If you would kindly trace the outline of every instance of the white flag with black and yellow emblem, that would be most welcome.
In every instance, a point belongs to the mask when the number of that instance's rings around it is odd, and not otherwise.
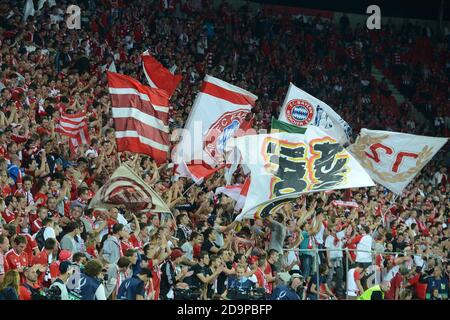
[[[248,166],[251,172],[251,181],[244,208],[236,220],[241,220],[245,218],[265,218],[285,203],[297,198],[300,194],[331,190],[373,186],[374,182],[358,162],[333,138],[318,128],[313,126],[308,128],[304,134],[286,133],[278,133],[259,135],[250,135],[234,139],[227,144],[227,148],[238,147],[242,157],[242,163]]]

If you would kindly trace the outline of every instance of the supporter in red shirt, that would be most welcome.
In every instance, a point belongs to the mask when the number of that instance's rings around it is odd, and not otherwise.
[[[3,278],[5,274],[8,269],[8,263],[6,259],[5,254],[9,249],[9,238],[4,235],[0,235],[0,284],[3,280]]]
[[[24,280],[23,284],[19,287],[19,300],[32,300],[34,296],[39,295],[42,287],[40,285],[38,279],[38,273],[43,271],[40,265],[35,265],[31,267],[26,267],[23,272],[24,276]]]
[[[13,241],[13,248],[6,253],[5,258],[7,262],[8,270],[11,269],[18,270],[19,272],[23,272],[24,268],[29,265],[29,257],[25,250],[27,246],[27,238],[22,235],[16,235]]]
[[[26,239],[27,243],[26,247],[24,251],[26,253],[28,257],[28,261],[29,263],[32,262],[34,256],[38,254],[39,253],[39,249],[35,240],[30,234],[26,233],[21,233],[20,235],[24,236]]]
[[[406,283],[406,275],[410,272],[404,267],[400,267],[399,271],[393,278],[390,282],[391,284],[390,289],[385,295],[385,299],[390,300],[399,300],[400,296],[400,293],[401,289],[405,287]]]
[[[31,224],[31,232],[33,235],[38,232],[43,225],[42,223],[44,219],[48,217],[48,212],[47,208],[43,207],[40,207],[37,212],[38,218],[34,220]]]
[[[59,267],[62,261],[71,261],[72,259],[72,255],[71,251],[67,250],[61,250],[59,254],[59,259],[50,263],[49,268],[50,274],[52,281],[60,275],[60,272]]]
[[[54,258],[55,249],[57,248],[57,244],[56,239],[48,238],[45,243],[43,250],[33,258],[32,265],[38,265],[42,266],[42,270],[46,270],[39,274],[38,282],[42,286],[49,287],[51,284],[51,276],[49,268],[49,265],[53,262]]]

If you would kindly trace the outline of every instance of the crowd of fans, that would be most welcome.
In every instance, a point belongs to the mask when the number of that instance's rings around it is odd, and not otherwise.
[[[81,30],[68,30],[65,21],[66,0],[50,8],[47,3],[24,23],[21,16],[25,0],[0,3],[0,299],[63,299],[86,300],[99,299],[155,300],[178,299],[355,299],[373,284],[382,283],[386,299],[448,299],[450,270],[449,262],[450,182],[446,173],[445,150],[437,155],[399,198],[380,186],[304,196],[285,206],[270,219],[235,222],[234,200],[214,194],[215,188],[226,184],[221,170],[199,186],[184,178],[174,181],[168,165],[157,166],[149,157],[117,153],[105,71],[113,60],[118,71],[144,81],[138,56],[147,49],[165,65],[184,76],[171,101],[170,124],[172,129],[183,127],[202,79],[208,73],[259,95],[254,112],[255,128],[268,128],[272,116],[276,117],[290,81],[329,104],[358,132],[361,127],[424,134],[445,135],[445,126],[419,126],[414,124],[410,106],[430,105],[435,115],[448,116],[448,38],[435,43],[418,25],[413,33],[388,25],[380,31],[370,31],[361,26],[351,28],[345,18],[337,24],[317,17],[276,18],[242,6],[238,11],[224,2],[216,9],[207,1],[170,1],[167,8],[158,1],[86,1],[78,1],[82,11]],[[174,217],[153,213],[135,213],[120,207],[107,210],[88,209],[89,201],[119,165],[119,158],[130,165],[170,206]],[[90,145],[81,145],[74,154],[68,147],[68,138],[54,131],[61,113],[75,113],[88,110]],[[408,103],[398,106],[385,82],[377,83],[371,74],[371,65],[384,58],[388,77],[410,77],[413,88],[401,87]],[[399,68],[390,58],[397,50],[419,58],[415,61],[404,59]],[[333,207],[332,200],[356,201],[359,208]],[[427,43],[439,59],[429,58],[418,43]],[[243,174],[239,169],[233,176],[233,183],[243,183]],[[406,38],[395,47],[400,34]]]

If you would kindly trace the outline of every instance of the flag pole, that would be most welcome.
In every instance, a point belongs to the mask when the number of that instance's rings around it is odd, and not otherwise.
[[[191,186],[190,185],[182,195],[183,198],[184,196],[192,187],[196,185],[196,184],[194,181]]]

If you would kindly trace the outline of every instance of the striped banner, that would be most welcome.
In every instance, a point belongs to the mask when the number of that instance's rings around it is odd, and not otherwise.
[[[119,152],[128,151],[149,155],[159,164],[166,162],[170,144],[169,137],[168,117],[169,105],[169,97],[165,91],[151,88],[128,76],[112,72],[108,72],[108,76],[109,92],[111,97],[112,109],[116,134],[117,147]]]
[[[79,145],[89,144],[89,134],[87,122],[87,118],[85,113],[69,114],[63,113],[58,122],[56,126],[55,131],[61,134],[69,137],[69,147],[72,154],[76,153]]]

